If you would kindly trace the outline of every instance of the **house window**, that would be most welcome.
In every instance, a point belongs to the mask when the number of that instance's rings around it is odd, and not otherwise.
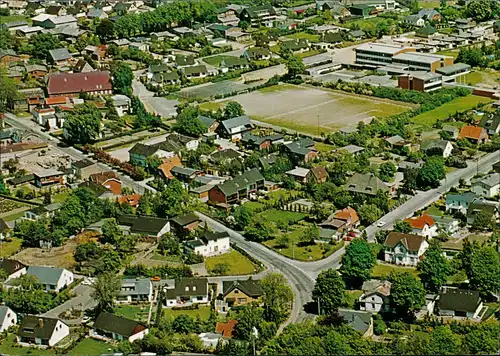
[[[247,298],[238,298],[238,304],[248,303],[247,302]]]
[[[197,296],[196,299],[200,301],[201,300],[203,300],[203,296]]]
[[[234,292],[235,294],[239,293],[239,290],[235,289]]]
[[[185,288],[185,291],[189,291],[189,287],[187,285]]]
[[[196,286],[193,286],[192,289],[194,291],[196,291]]]
[[[371,305],[372,309],[375,309],[375,304],[372,303]]]

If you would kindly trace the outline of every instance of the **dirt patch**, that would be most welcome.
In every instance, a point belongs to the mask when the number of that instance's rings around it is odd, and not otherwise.
[[[77,244],[76,240],[70,240],[62,246],[47,250],[39,248],[27,248],[12,256],[12,258],[18,260],[27,265],[51,266],[65,268],[72,268],[76,263],[73,257]]]

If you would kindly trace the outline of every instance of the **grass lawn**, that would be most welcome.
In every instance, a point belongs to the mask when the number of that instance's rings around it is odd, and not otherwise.
[[[199,306],[199,308],[198,309],[190,310],[174,310],[170,308],[163,308],[164,316],[165,317],[170,318],[174,318],[180,315],[185,314],[197,319],[198,316],[200,316],[201,320],[208,320],[210,316],[211,311],[210,306]]]
[[[265,196],[269,198],[270,199],[268,199],[270,203],[273,203],[278,201],[282,198],[289,197],[287,196],[291,196],[293,197],[297,195],[297,191],[293,190],[289,191],[284,189],[281,189],[270,193]]]
[[[219,66],[222,61],[225,60],[229,59],[230,60],[235,58],[234,56],[222,55],[216,55],[218,56],[207,57],[209,58],[204,58],[203,61],[213,66]]]
[[[297,246],[291,243],[290,243],[288,247],[283,248],[281,247],[277,247],[279,243],[277,239],[264,241],[264,245],[273,248],[277,252],[289,258],[295,259],[301,261],[313,261],[320,260],[327,257],[339,249],[343,246],[342,242],[334,246],[327,244],[322,243],[306,246]],[[298,241],[298,236],[301,232],[301,230],[297,230],[288,234],[292,241]]]
[[[52,195],[52,203],[61,203],[65,201],[70,195],[71,193],[71,191],[67,191],[69,192],[66,192],[54,195],[53,197]]]
[[[276,222],[283,221],[288,223],[292,221],[299,221],[305,218],[305,214],[297,212],[279,210],[275,209],[270,209],[258,214],[258,218],[263,218],[271,222]]]
[[[351,309],[355,309],[356,303],[361,295],[363,294],[363,290],[347,290],[343,293],[345,294],[344,305],[346,307]]]
[[[31,19],[23,15],[11,15],[7,16],[0,16],[0,23],[4,23],[18,21],[26,20],[29,24],[32,22]]]
[[[317,50],[311,50],[309,51],[308,51],[296,54],[297,57],[302,58],[313,56],[321,53],[321,51]]]
[[[482,69],[480,70],[475,70],[471,72],[461,76],[457,78],[457,83],[464,83],[470,85],[476,85],[480,83],[495,86],[500,83],[500,72],[492,69]]]
[[[413,118],[415,123],[423,126],[430,127],[437,122],[438,119],[446,119],[452,114],[458,111],[465,111],[474,108],[477,104],[482,103],[486,103],[491,101],[491,99],[483,97],[468,95],[468,96],[457,98],[435,109],[421,114]]]
[[[421,8],[439,8],[440,6],[440,1],[419,1],[418,3]]]
[[[430,215],[443,216],[444,214],[444,212],[434,205],[431,205],[426,211],[426,213]]]
[[[78,343],[67,355],[73,356],[80,355],[100,355],[112,352],[114,349],[113,345],[98,340],[87,338]]]
[[[55,355],[55,351],[53,349],[43,350],[35,348],[23,347],[17,347],[16,338],[14,334],[10,334],[5,338],[0,341],[0,354],[5,355],[29,355],[38,356]]]
[[[152,259],[155,260],[180,263],[182,262],[182,260],[180,256],[173,255],[169,256],[164,256],[158,253],[154,253],[156,254],[153,254]]]
[[[455,60],[458,57],[459,53],[459,51],[453,50],[443,50],[445,51],[440,51],[436,53],[442,55],[446,56],[450,56],[454,58]]]
[[[216,256],[205,258],[205,264],[207,271],[211,270],[218,264],[225,264],[229,267],[227,275],[242,275],[253,274],[256,270],[254,265],[251,260],[246,257],[236,250],[232,250],[231,252]]]
[[[315,146],[318,151],[321,152],[328,152],[332,151],[335,147],[335,146],[321,142],[315,142]]]
[[[286,36],[284,37],[291,39],[306,39],[310,42],[319,42],[319,41],[321,37],[320,35],[311,34],[303,32],[298,32]]]
[[[264,204],[263,204],[259,202],[253,201],[249,201],[242,205],[249,209],[253,211],[257,210],[264,207]]]
[[[13,221],[20,218],[24,216],[24,211],[19,211],[21,212],[14,213],[14,214],[3,217],[2,219],[7,222],[12,221]],[[28,208],[25,210],[29,210]]]
[[[403,267],[392,265],[382,264],[378,264],[376,265],[375,265],[372,273],[372,277],[377,278],[379,278],[387,276],[392,272],[408,272],[418,278],[417,270],[414,268]]]
[[[488,309],[485,313],[482,320],[485,321],[492,316],[495,312],[496,311],[500,309],[500,303],[496,302],[492,302],[490,303],[485,303],[485,307],[486,305],[488,308]]]
[[[17,238],[12,238],[12,241],[0,243],[0,257],[6,257],[10,256],[14,254],[21,249],[22,240]]]
[[[199,105],[199,107],[201,110],[210,111],[215,111],[220,108],[224,107],[224,104],[221,102],[204,102]]]
[[[147,321],[149,310],[149,304],[142,305],[120,305],[115,308],[115,314],[126,318],[135,320],[140,321]],[[154,312],[156,310],[153,310],[153,314]]]

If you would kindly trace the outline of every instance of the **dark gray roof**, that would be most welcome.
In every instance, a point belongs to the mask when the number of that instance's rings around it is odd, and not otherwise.
[[[226,181],[221,184],[216,185],[227,197],[236,193],[240,190],[248,186],[249,185],[254,184],[259,181],[263,181],[265,179],[260,172],[255,168],[247,171],[231,180]]]
[[[58,49],[50,50],[49,53],[52,59],[52,60],[56,61],[63,60],[71,58],[71,54],[69,52],[67,48],[60,48]]]
[[[8,312],[10,311],[15,314],[9,307],[5,306],[0,306],[0,324],[1,322],[2,324],[6,317]]]
[[[189,177],[201,171],[191,168],[180,166],[174,166],[171,170],[172,173],[178,174],[180,175]]]
[[[35,277],[36,277],[38,283],[43,284],[52,285],[56,285],[65,269],[61,268],[52,267],[36,266],[29,266],[26,273]]]
[[[133,279],[122,279],[121,289],[118,293],[118,296],[141,295],[150,295],[152,288],[152,284],[150,278],[137,278]]]
[[[221,123],[225,130],[229,132],[230,130],[231,129],[240,126],[248,126],[252,128],[255,126],[251,123],[251,122],[250,118],[246,115],[245,115],[233,118],[221,122]]]
[[[117,316],[106,312],[102,312],[97,318],[93,326],[94,329],[101,330],[108,332],[112,332],[127,338],[140,332],[147,329],[146,326],[136,321]]]
[[[180,226],[184,226],[200,220],[200,218],[194,213],[186,213],[188,214],[179,215],[171,219],[172,222]]]
[[[431,140],[426,140],[422,141],[421,146],[421,150],[424,151],[437,148],[438,149],[444,150],[447,146],[449,142],[449,141],[437,139],[433,139]]]
[[[95,164],[95,163],[90,160],[86,159],[84,159],[72,163],[72,167],[73,166],[79,169],[85,168],[91,166]]]
[[[210,158],[216,162],[223,160],[229,160],[239,158],[241,157],[240,153],[234,150],[229,148],[224,150],[218,151],[215,152],[210,155]]]
[[[438,73],[447,76],[445,75],[450,75],[455,73],[459,71],[467,70],[471,70],[471,66],[467,64],[463,63],[455,63],[455,64],[437,69],[436,68],[436,73]]]
[[[174,299],[178,297],[185,296],[192,296],[207,295],[208,291],[208,278],[181,278],[175,280],[175,288],[171,289],[167,289],[167,299]]]
[[[230,235],[225,231],[221,232],[207,232],[200,238],[206,242],[211,241],[216,241],[223,238],[230,237]]]
[[[131,227],[130,231],[134,233],[154,234],[155,235],[159,233],[168,222],[168,219],[154,217],[146,216],[139,216],[134,222]]]
[[[260,297],[262,294],[262,290],[258,281],[251,279],[246,280],[223,281],[223,295],[225,296],[235,289],[241,290],[242,292],[251,297],[254,298]]]
[[[442,310],[451,310],[465,312],[474,312],[477,308],[481,301],[478,291],[460,289],[456,288],[444,287],[440,294],[439,303],[439,308]]]
[[[45,339],[49,339],[52,335],[59,319],[39,316],[33,315],[26,315],[23,319],[19,327],[17,335],[20,337],[25,337]],[[42,327],[39,326],[42,325]]]
[[[147,157],[152,155],[158,150],[158,146],[154,145],[145,145],[140,143],[136,143],[129,151],[129,153]]]
[[[204,127],[208,129],[216,120],[212,118],[206,116],[200,115],[199,114],[198,118]]]
[[[9,259],[2,259],[0,262],[0,268],[4,270],[9,275],[10,275],[26,267],[24,264],[17,260]]]
[[[186,75],[192,74],[207,73],[207,69],[205,65],[197,65],[195,66],[184,67],[184,71]]]
[[[498,113],[493,114],[495,115],[489,115],[487,114],[483,115],[483,116],[480,122],[479,126],[485,128],[486,130],[490,130],[495,132],[499,129],[500,123],[500,114]]]
[[[350,325],[353,329],[362,333],[363,335],[367,331],[370,326],[371,322],[372,314],[368,312],[364,311],[353,310],[343,309],[339,309],[338,312],[339,316],[343,317],[346,323]]]
[[[195,64],[195,60],[193,56],[176,55],[175,58],[175,60],[176,64],[180,66],[193,65]]]
[[[363,174],[355,173],[346,183],[347,190],[351,192],[361,193],[373,195],[377,194],[378,190],[381,190],[385,192],[389,191],[389,187],[382,181],[372,173],[368,174]]]

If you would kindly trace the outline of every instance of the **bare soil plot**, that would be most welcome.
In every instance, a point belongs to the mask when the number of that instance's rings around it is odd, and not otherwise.
[[[73,255],[77,245],[77,241],[74,238],[66,242],[63,246],[50,249],[51,250],[46,250],[39,248],[27,248],[12,256],[12,258],[20,261],[26,265],[51,266],[65,268],[70,268],[75,265],[75,261]]]
[[[230,99],[239,102],[248,114],[256,120],[302,132],[316,135],[321,132],[330,132],[348,126],[356,126],[361,121],[368,122],[374,117],[385,117],[407,111],[413,105],[393,101],[362,96],[306,86],[280,85],[249,93],[236,96]]]

